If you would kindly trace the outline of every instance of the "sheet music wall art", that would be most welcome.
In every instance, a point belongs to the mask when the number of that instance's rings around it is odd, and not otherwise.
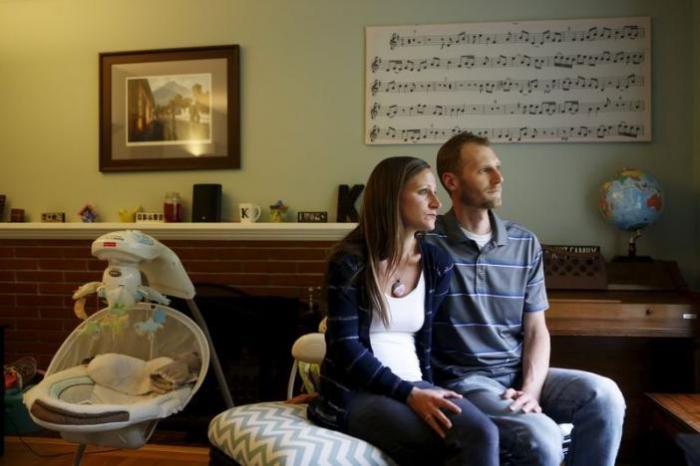
[[[365,143],[370,144],[440,144],[461,130],[469,130],[501,143],[651,141],[651,22],[649,17],[572,20],[366,27],[366,108]]]

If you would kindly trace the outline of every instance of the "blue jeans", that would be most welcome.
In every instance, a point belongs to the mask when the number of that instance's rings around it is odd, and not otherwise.
[[[401,466],[410,465],[422,466],[443,464],[453,466],[463,465],[482,466],[498,466],[499,462],[498,430],[495,424],[483,414],[471,403],[463,399],[450,399],[462,409],[460,414],[446,413],[453,425],[443,440],[406,404],[385,396],[363,392],[354,396],[348,407],[349,412],[347,433],[377,446]],[[428,382],[418,382],[413,384],[421,388],[432,388]]]
[[[567,466],[614,466],[621,439],[624,415],[626,407],[624,399],[616,383],[610,379],[592,373],[576,370],[550,368],[541,393],[540,404],[543,410],[542,414],[514,412],[507,410],[512,401],[501,399],[501,395],[508,387],[521,388],[516,376],[493,377],[474,374],[444,385],[448,388],[461,393],[494,421],[499,428],[502,453],[512,464],[520,465],[559,466],[563,460],[562,445],[563,438],[557,423],[573,423],[572,442],[566,460]]]
[[[676,436],[676,441],[683,450],[685,455],[686,461],[688,466],[700,466],[700,436],[693,434],[682,433]]]

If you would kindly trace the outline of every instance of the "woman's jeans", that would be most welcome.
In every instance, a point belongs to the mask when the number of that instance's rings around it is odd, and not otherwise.
[[[449,399],[461,408],[461,414],[444,411],[453,424],[443,439],[406,404],[385,396],[363,392],[356,394],[349,406],[348,434],[373,444],[386,453],[400,465],[449,465],[498,466],[498,430],[495,424],[472,404],[464,399]],[[435,388],[430,383],[417,381],[414,385],[420,388]]]

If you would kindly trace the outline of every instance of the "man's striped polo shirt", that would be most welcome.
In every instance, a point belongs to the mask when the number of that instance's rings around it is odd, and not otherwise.
[[[544,277],[541,245],[533,233],[519,225],[501,219],[489,210],[493,237],[480,251],[474,241],[465,236],[452,210],[439,218],[435,230],[425,235],[426,240],[441,247],[448,252],[455,264],[449,293],[435,317],[433,332],[433,365],[435,380],[439,383],[451,381],[471,374],[478,373],[494,377],[518,372],[522,369],[523,313],[545,311],[548,307]]]

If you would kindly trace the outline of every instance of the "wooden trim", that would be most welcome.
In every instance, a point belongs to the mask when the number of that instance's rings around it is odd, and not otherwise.
[[[0,223],[0,239],[94,239],[103,234],[114,231],[132,229],[136,229],[153,236],[160,240],[211,240],[302,241],[338,241],[356,227],[356,223],[255,223],[251,224],[231,223],[115,223]]]
[[[173,445],[151,444],[147,444],[137,450],[119,449],[114,449],[106,447],[102,447],[88,446],[88,452],[101,452],[100,456],[136,457],[143,458],[152,458],[175,457],[180,461],[200,461],[204,458],[208,458],[209,454],[209,447],[197,447]],[[71,452],[76,450],[76,444],[67,442],[64,440],[56,438],[23,436],[21,440],[18,436],[9,435],[5,437],[6,444],[28,444],[32,446],[40,446],[49,449],[53,452],[65,450],[67,452]]]

